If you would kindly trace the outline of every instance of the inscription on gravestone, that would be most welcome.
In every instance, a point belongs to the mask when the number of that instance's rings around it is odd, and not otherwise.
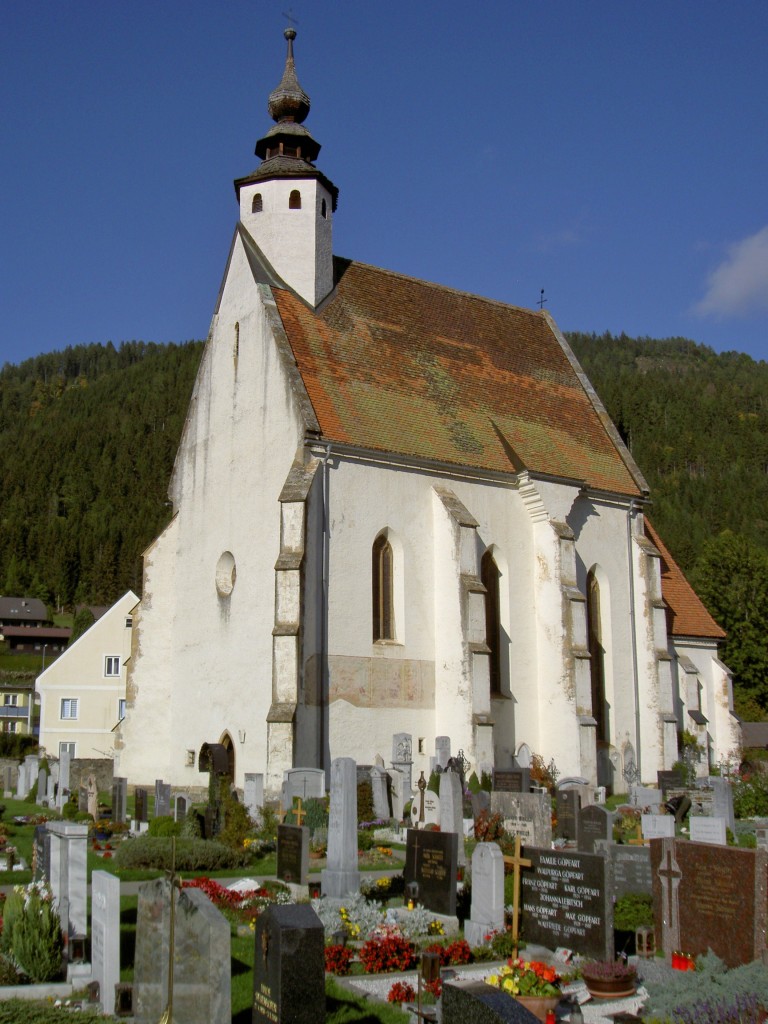
[[[651,872],[650,849],[646,846],[631,846],[612,844],[608,847],[613,867],[613,890],[614,900],[630,893],[639,893],[652,894],[652,877]]]
[[[613,815],[603,807],[596,805],[591,805],[580,810],[577,821],[578,841],[579,850],[589,853],[595,852],[595,843],[603,841],[607,841],[612,838],[613,820]]]
[[[580,794],[575,789],[557,789],[556,794],[556,815],[557,819],[556,834],[559,838],[570,839],[577,839],[577,816],[581,806]]]
[[[613,912],[608,861],[603,855],[527,848],[524,855],[533,863],[522,874],[522,913],[523,933],[527,942],[555,949],[560,946],[578,949],[583,956],[613,959]]]
[[[456,912],[456,883],[458,860],[458,834],[409,829],[407,833],[406,862],[403,874],[405,883],[415,882],[419,885],[418,900],[424,906],[435,913],[453,916]]]
[[[287,906],[270,906],[257,919],[255,934],[253,1024],[324,1024],[326,1011],[324,949],[324,933],[322,923],[313,909],[305,904]]]
[[[523,787],[523,771],[518,769],[516,770],[495,770],[493,774],[493,788],[495,791],[520,793],[525,791]]]

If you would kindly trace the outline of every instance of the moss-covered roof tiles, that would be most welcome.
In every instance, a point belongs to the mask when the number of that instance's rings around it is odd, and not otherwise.
[[[531,471],[585,482],[596,489],[631,495],[640,495],[644,481],[608,426],[606,416],[583,383],[547,314],[514,307],[361,264],[338,261],[339,279],[335,293],[315,312],[286,290],[273,289],[277,307],[324,438],[377,451],[499,472]]]

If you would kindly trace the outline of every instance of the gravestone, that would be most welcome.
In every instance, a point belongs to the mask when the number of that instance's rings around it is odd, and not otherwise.
[[[689,816],[690,838],[691,842],[706,843],[723,846],[727,846],[726,833],[726,825],[724,819],[719,817]]]
[[[178,822],[185,822],[191,804],[190,796],[183,794],[176,794],[174,798],[174,820]]]
[[[577,836],[577,817],[581,807],[581,800],[579,792],[575,789],[558,789],[556,791],[556,815],[557,823],[555,832],[557,837],[569,840],[575,840]]]
[[[471,793],[470,798],[473,818],[475,823],[483,813],[490,815],[491,811],[491,793],[485,790],[481,790],[476,793]]]
[[[471,947],[488,945],[487,934],[504,931],[504,864],[503,853],[497,844],[492,842],[482,842],[477,844],[472,856],[472,882],[470,919],[465,922],[464,934]]]
[[[41,806],[47,802],[47,792],[48,774],[44,768],[40,768],[38,772],[37,781],[37,792],[36,803]]]
[[[648,813],[658,813],[660,807],[663,801],[663,797],[660,790],[640,785],[632,785],[629,791],[630,804],[634,807],[646,809]]]
[[[177,889],[166,877],[139,885],[134,973],[134,1015],[136,1024],[157,1024],[166,1007],[168,992],[171,912],[171,893],[175,901],[175,928],[173,956],[173,1020],[187,1024],[231,1024],[231,948],[229,923],[203,892],[196,888]]]
[[[33,881],[50,880],[50,857],[51,853],[50,834],[45,823],[34,828],[33,862],[32,866],[33,874]]]
[[[393,737],[391,766],[402,772],[404,779],[403,793],[405,803],[409,800],[413,791],[412,770],[413,763],[412,752],[412,735],[407,733],[395,733]]]
[[[312,907],[306,904],[269,906],[256,920],[253,977],[253,1024],[324,1024],[326,1012],[324,942],[324,932],[322,923]]]
[[[171,785],[163,783],[163,780],[156,780],[155,785],[155,794],[154,817],[165,817],[170,816],[171,810]]]
[[[392,804],[392,817],[398,822],[402,821],[406,799],[404,787],[405,785],[405,777],[402,771],[398,768],[389,768],[387,772],[390,780],[389,787],[390,796]]]
[[[86,809],[95,822],[99,819],[98,802],[98,789],[96,777],[91,775],[87,778],[86,787],[86,800],[87,804]]]
[[[127,778],[123,777],[114,777],[112,785],[112,817],[113,821],[124,823],[127,817]]]
[[[497,988],[480,981],[451,980],[443,986],[441,1003],[442,1007],[442,1024],[536,1024],[540,1019],[514,998]]]
[[[682,787],[683,781],[678,770],[657,771],[657,781],[658,787],[662,794],[662,803],[668,798],[668,794],[671,789],[678,789]]]
[[[724,818],[725,826],[733,832],[735,831],[735,819],[733,803],[733,789],[730,783],[726,778],[711,776],[708,780],[709,787],[712,791],[713,801],[713,816]]]
[[[11,798],[13,791],[13,770],[11,766],[5,766],[3,770],[4,796],[5,800]]]
[[[435,913],[451,916],[456,914],[456,885],[458,861],[458,844],[459,838],[458,834],[407,829],[406,860],[403,875],[406,886],[411,882],[418,883],[418,902]]]
[[[648,895],[652,894],[652,880],[650,854],[650,848],[646,846],[630,846],[611,843],[606,845],[612,868],[613,892],[614,901],[630,893],[643,893]]]
[[[444,771],[451,756],[451,741],[449,736],[438,736],[435,740],[435,762]]]
[[[582,956],[613,960],[613,906],[609,859],[603,855],[560,850],[525,849],[525,856],[531,860],[531,867],[522,872],[522,929],[527,943],[555,949],[561,946],[578,950]]]
[[[510,769],[495,769],[493,773],[493,779],[492,786],[495,791],[505,792],[528,793],[531,785],[529,768],[514,767]]]
[[[282,881],[295,884],[306,885],[308,880],[309,862],[309,828],[306,826],[280,825],[277,830],[277,877]]]
[[[675,834],[675,818],[670,815],[642,815],[641,820],[643,839],[648,840],[662,838],[673,838]]]
[[[287,793],[287,802],[284,806],[290,807],[295,799],[300,798],[304,802],[311,798],[324,798],[326,794],[325,772],[321,769],[309,768],[296,768],[286,771]]]
[[[92,979],[99,983],[100,1002],[104,1013],[112,1015],[115,1005],[115,986],[120,982],[120,880],[107,871],[93,870],[91,881],[91,949]]]
[[[458,865],[463,868],[466,864],[466,857],[463,838],[463,796],[460,779],[456,772],[448,770],[440,775],[440,827],[442,832],[453,832],[459,836],[458,849]]]
[[[421,809],[422,801],[420,791],[414,796],[411,808],[411,821],[413,827],[423,827],[427,825],[439,825],[440,821],[440,803],[439,796],[430,790],[424,790],[423,795],[423,822],[421,819]]]
[[[768,851],[715,846],[671,839],[651,841],[651,855],[657,948],[663,948],[668,963],[674,950],[696,955],[705,954],[710,947],[730,968],[750,962],[763,956],[768,918]]]
[[[258,820],[264,803],[264,777],[262,773],[245,773],[244,778],[244,794],[243,801],[247,812],[251,818]]]
[[[22,800],[26,798],[25,783],[26,769],[24,764],[22,762],[18,768],[17,772],[16,793],[16,798]]]
[[[135,820],[140,823],[147,822],[148,818],[148,809],[147,790],[142,788],[136,788],[134,793],[135,803]]]
[[[374,817],[380,820],[386,820],[390,818],[391,814],[389,798],[389,777],[385,769],[381,767],[375,766],[370,769],[370,775],[373,801]]]
[[[68,915],[67,936],[85,936],[87,932],[87,882],[86,873],[88,825],[58,820],[48,822],[46,826],[50,835],[50,870],[49,879],[54,900],[60,910],[64,909]]]
[[[39,755],[29,754],[25,756],[23,763],[25,768],[24,778],[25,776],[25,790],[24,794],[27,798],[31,790],[37,780],[40,766],[40,759]]]
[[[81,813],[88,813],[88,790],[86,785],[78,785],[78,811]]]
[[[520,835],[523,845],[528,846],[549,847],[552,840],[552,817],[550,796],[546,793],[529,793],[491,792],[491,813],[501,815],[505,829],[512,835]]]
[[[46,789],[46,798],[48,806],[52,808],[56,805],[56,783],[54,775],[52,774],[48,777]]]
[[[613,832],[613,814],[600,805],[590,805],[580,810],[577,819],[577,846],[580,851],[590,853],[595,852],[595,844],[599,841],[611,841]]]
[[[338,758],[332,761],[330,779],[331,784],[328,831],[327,866],[321,874],[322,895],[334,898],[343,898],[349,894],[358,892],[360,887],[360,873],[358,867],[357,824],[357,786],[355,761],[351,758]]]
[[[68,800],[70,794],[71,756],[68,751],[61,751],[59,759],[59,775],[57,801],[60,810]]]

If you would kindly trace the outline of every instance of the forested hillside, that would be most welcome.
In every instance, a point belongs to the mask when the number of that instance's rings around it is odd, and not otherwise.
[[[0,593],[40,597],[50,605],[70,605],[76,601],[109,604],[129,588],[141,591],[141,552],[170,519],[165,495],[203,343],[199,342],[173,346],[129,341],[116,348],[111,344],[75,346],[0,369]]]
[[[760,712],[747,698],[751,697],[764,709],[768,709],[768,364],[735,352],[716,354],[711,349],[680,338],[660,340],[575,334],[567,338],[650,485],[652,500],[649,515],[671,551],[718,622],[729,632],[721,650],[723,660],[733,669],[738,686],[739,710],[754,717]]]

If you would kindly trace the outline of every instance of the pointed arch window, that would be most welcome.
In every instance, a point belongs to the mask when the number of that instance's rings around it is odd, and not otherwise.
[[[301,201],[301,195],[299,190],[295,189],[291,191],[289,198],[289,209],[301,209],[302,204]]]
[[[257,193],[253,196],[252,205],[252,213],[258,213],[262,212],[263,208],[263,201],[261,193]]]
[[[321,201],[321,215],[323,219],[327,219],[327,203],[324,197]]]
[[[392,547],[385,534],[380,534],[374,542],[372,550],[372,577],[373,641],[395,640],[394,605],[394,557]]]
[[[501,632],[500,609],[500,579],[501,573],[489,549],[483,556],[481,562],[481,581],[485,589],[486,644],[490,649],[489,667],[490,681],[490,690],[492,695],[497,695],[501,693]]]
[[[590,657],[592,712],[597,724],[596,734],[598,743],[608,741],[608,718],[606,702],[605,669],[605,651],[603,643],[600,598],[600,586],[594,571],[590,570],[587,577],[587,611],[588,645]]]

